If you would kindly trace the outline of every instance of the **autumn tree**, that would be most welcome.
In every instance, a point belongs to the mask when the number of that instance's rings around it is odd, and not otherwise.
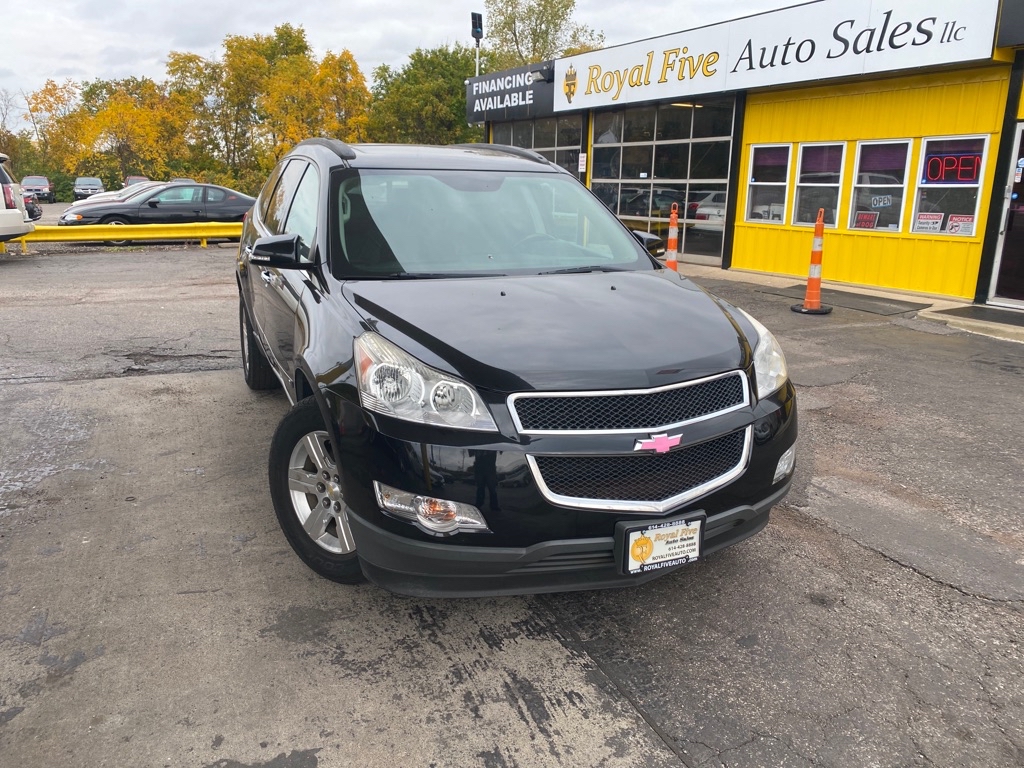
[[[497,70],[536,63],[600,47],[605,42],[603,34],[573,20],[576,0],[485,0],[487,41],[486,54],[490,69]]]
[[[27,109],[24,117],[29,123],[36,143],[53,164],[69,171],[73,170],[82,149],[82,124],[80,105],[80,86],[69,79],[60,85],[51,79],[38,90],[29,94],[23,94]]]
[[[346,141],[360,141],[366,138],[368,126],[368,111],[370,95],[365,79],[351,52],[344,50],[339,54],[327,53],[321,61],[316,76],[316,84],[322,107],[321,127],[324,135]]]
[[[181,105],[167,95],[166,89],[149,78],[128,78],[123,80],[100,80],[88,83],[82,89],[82,131],[83,149],[78,163],[82,171],[103,176],[108,183],[120,184],[126,176],[142,174],[156,178],[167,175],[167,158],[180,155],[185,149],[183,129],[188,118],[181,113]]]
[[[175,176],[190,176],[229,184],[234,180],[229,177],[222,159],[221,146],[217,132],[218,118],[214,96],[218,91],[223,75],[223,67],[219,61],[210,60],[193,53],[171,52],[168,57],[167,69],[168,79],[164,84],[169,109],[184,147],[179,155],[168,157],[167,167]]]
[[[382,65],[373,72],[375,82],[369,116],[368,133],[371,141],[409,143],[444,144],[479,141],[482,136],[480,129],[466,124],[465,79],[474,73],[475,55],[473,49],[457,44],[427,50],[418,49],[412,53],[408,63],[398,70]]]
[[[270,35],[226,36],[221,56],[208,58],[185,52],[169,52],[165,82],[140,77],[79,83],[48,81],[40,90],[24,96],[31,133],[29,147],[38,147],[48,169],[98,176],[117,184],[127,175],[142,173],[153,178],[188,176],[253,192],[261,186],[274,162],[299,141],[314,136],[329,136],[354,142],[367,138],[370,95],[364,76],[349,50],[315,57],[302,28],[283,23]],[[9,98],[0,102],[0,140],[7,141],[6,115],[10,110]]]

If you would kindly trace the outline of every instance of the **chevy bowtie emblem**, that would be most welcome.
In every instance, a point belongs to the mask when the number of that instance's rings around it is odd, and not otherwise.
[[[682,435],[677,435],[659,434],[657,435],[652,435],[650,439],[644,440],[637,440],[634,447],[634,451],[654,451],[659,454],[667,452],[680,444]]]

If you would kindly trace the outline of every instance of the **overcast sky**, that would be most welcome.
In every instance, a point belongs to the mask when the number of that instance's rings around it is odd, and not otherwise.
[[[188,51],[207,57],[219,56],[225,35],[271,34],[274,27],[285,22],[304,28],[318,58],[328,51],[350,50],[367,78],[379,63],[400,67],[412,50],[459,42],[470,45],[470,12],[484,12],[483,0],[418,1],[401,0],[345,0],[341,2],[306,2],[287,0],[4,0],[1,14],[3,34],[0,50],[0,88],[15,94],[37,90],[47,79],[79,81],[144,76],[163,81],[169,51]],[[576,20],[606,34],[606,45],[620,44],[742,16],[768,9],[798,4],[799,0],[644,0],[640,3],[611,0],[577,0]]]

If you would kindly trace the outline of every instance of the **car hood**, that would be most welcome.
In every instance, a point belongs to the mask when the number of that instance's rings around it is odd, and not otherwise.
[[[687,280],[668,270],[654,271],[425,280],[352,281],[345,284],[343,291],[366,325],[429,365],[454,373],[478,387],[504,393],[534,390],[565,390],[649,388],[748,366],[751,348],[720,302]],[[735,322],[748,325],[742,317]]]

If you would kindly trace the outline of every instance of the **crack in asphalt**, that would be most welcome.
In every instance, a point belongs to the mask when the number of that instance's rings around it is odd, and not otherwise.
[[[560,614],[549,605],[545,605],[552,622],[576,647],[577,652],[590,659],[597,669],[642,720],[646,723],[662,742],[675,756],[685,768],[696,768],[694,764],[688,761],[683,750],[672,736],[662,728],[640,703],[636,696],[629,692],[619,679],[600,659],[591,654],[583,640],[572,625],[564,622]]]
[[[957,592],[966,597],[971,598],[998,605],[1024,605],[1024,599],[997,598],[979,593],[972,592],[957,585],[943,580],[926,572],[920,568],[904,561],[893,555],[859,540],[850,533],[830,528],[836,534],[852,542],[864,550],[875,553],[890,562],[912,572],[937,585]],[[795,515],[802,517],[806,515],[802,509],[783,503],[777,507]]]

